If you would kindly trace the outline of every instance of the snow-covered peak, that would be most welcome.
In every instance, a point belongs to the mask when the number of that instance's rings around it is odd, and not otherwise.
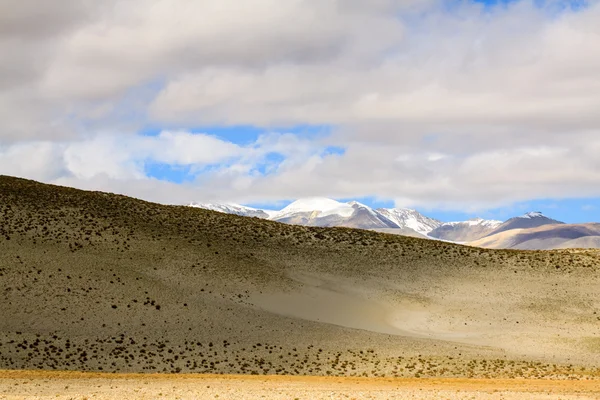
[[[281,212],[295,212],[318,211],[326,211],[342,207],[347,206],[347,204],[336,201],[332,199],[321,197],[311,197],[309,198],[305,198],[299,199],[293,202],[281,210]]]
[[[378,212],[385,217],[401,228],[409,228],[419,233],[426,235],[426,234],[439,226],[441,222],[423,215],[416,210],[404,208],[381,208],[376,210]]]
[[[518,217],[519,218],[530,219],[532,218],[545,217],[541,212],[537,211],[532,211],[534,212],[528,212]]]
[[[354,212],[354,208],[349,204],[336,201],[331,199],[319,197],[313,197],[309,198],[305,198],[297,200],[290,204],[272,217],[275,219],[282,218],[288,215],[299,213],[305,213],[307,212],[314,213],[321,217],[336,214],[345,217],[349,217]]]

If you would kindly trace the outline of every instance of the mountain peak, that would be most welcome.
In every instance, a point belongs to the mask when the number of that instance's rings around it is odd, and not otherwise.
[[[564,224],[563,222],[552,219],[544,215],[539,211],[531,211],[533,212],[528,212],[520,216],[511,218],[506,221],[490,234],[494,234],[514,229],[524,229],[535,228],[543,225],[556,224]]]
[[[353,207],[360,207],[369,209],[371,208],[366,205],[357,201],[350,201],[346,203]]]
[[[518,217],[519,218],[533,218],[546,217],[539,211],[530,211],[532,212],[528,212]]]
[[[375,210],[400,228],[409,228],[421,234],[426,235],[432,230],[438,227],[441,223],[440,221],[427,217],[412,209],[400,208],[380,208]]]
[[[299,199],[293,202],[281,210],[281,213],[295,212],[318,211],[324,212],[339,208],[347,207],[350,205],[343,203],[339,202],[335,200],[323,197],[310,197]]]

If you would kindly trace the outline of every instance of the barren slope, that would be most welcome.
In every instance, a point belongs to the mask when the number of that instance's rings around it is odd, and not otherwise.
[[[0,368],[180,372],[418,376],[563,376],[588,374],[600,355],[598,283],[599,259],[596,251],[519,252],[478,249],[434,241],[341,228],[308,228],[184,207],[163,206],[116,195],[75,190],[7,177],[0,178]]]

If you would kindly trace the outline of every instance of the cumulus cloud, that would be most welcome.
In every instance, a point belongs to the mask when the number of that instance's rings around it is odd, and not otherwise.
[[[114,179],[141,179],[146,177],[144,168],[147,162],[175,165],[199,166],[220,163],[242,156],[242,150],[239,146],[205,134],[193,134],[181,131],[164,131],[155,136],[138,135],[122,137],[112,134],[100,134],[92,137],[71,141],[31,141],[0,147],[0,166],[3,171],[45,180],[57,177],[57,171],[64,171],[63,175],[69,175],[79,179],[89,179],[101,175]],[[54,166],[54,169],[47,170],[47,166]]]
[[[342,152],[329,152],[332,138],[303,138],[295,134],[267,133],[242,146],[205,134],[166,131],[154,136],[99,135],[75,141],[33,141],[0,147],[0,172],[87,189],[112,191],[161,202],[180,204],[192,201],[274,202],[306,196],[330,196],[340,198],[374,196],[384,199],[393,199],[397,205],[435,209],[455,209],[475,211],[541,197],[555,198],[600,196],[600,162],[597,156],[600,145],[600,138],[569,147],[538,146],[501,149],[461,155],[428,151],[410,146],[358,142],[347,145]],[[177,184],[158,180],[148,175],[147,166],[163,164],[173,167],[186,167],[185,183]]]
[[[298,166],[311,156],[322,154],[323,148],[314,142],[291,134],[267,133],[260,136],[254,141],[242,146],[207,134],[182,131],[164,131],[154,136],[101,134],[74,140],[56,141],[29,141],[0,146],[0,171],[4,174],[20,176],[87,189],[108,190],[153,200],[177,204],[200,198],[225,201],[232,196],[246,196],[245,191],[253,192],[249,185],[266,174],[276,174],[281,166]],[[185,177],[189,182],[184,185],[158,181],[149,176],[148,168],[154,165],[164,165],[177,169],[185,168]],[[278,155],[272,162],[269,156]]]
[[[374,196],[394,200],[400,205],[466,209],[490,207],[540,197],[595,196],[599,194],[600,106],[600,2],[593,1],[572,10],[565,2],[511,2],[491,7],[469,1],[450,4],[436,0],[299,0],[201,1],[133,0],[125,2],[0,0],[0,52],[7,54],[0,68],[0,172],[89,188],[112,190],[176,204],[192,200],[272,201],[311,195],[342,197]],[[220,139],[209,134],[191,134],[190,126],[251,125],[266,132],[253,142]],[[192,180],[179,185],[157,181],[148,175],[149,162],[189,167]],[[274,128],[301,125],[330,126],[330,136],[270,133]],[[143,136],[137,132],[148,126],[169,128],[155,136]],[[327,152],[332,145],[344,152]]]

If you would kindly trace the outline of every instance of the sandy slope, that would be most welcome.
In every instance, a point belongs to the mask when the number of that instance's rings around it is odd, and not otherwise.
[[[596,375],[600,346],[599,252],[589,251],[525,252],[487,250],[428,240],[349,229],[307,228],[189,208],[163,206],[119,196],[56,187],[0,176],[0,342],[0,368],[133,372],[181,372],[349,376],[583,377]]]
[[[214,399],[218,398],[231,399],[387,399],[395,398],[410,399],[530,399],[534,400],[549,399],[597,399],[600,395],[600,383],[596,381],[509,380],[421,379],[295,377],[263,376],[259,377],[243,376],[187,375],[133,375],[21,372],[0,372],[0,400],[47,399],[69,400],[82,399],[114,400],[129,399]]]

